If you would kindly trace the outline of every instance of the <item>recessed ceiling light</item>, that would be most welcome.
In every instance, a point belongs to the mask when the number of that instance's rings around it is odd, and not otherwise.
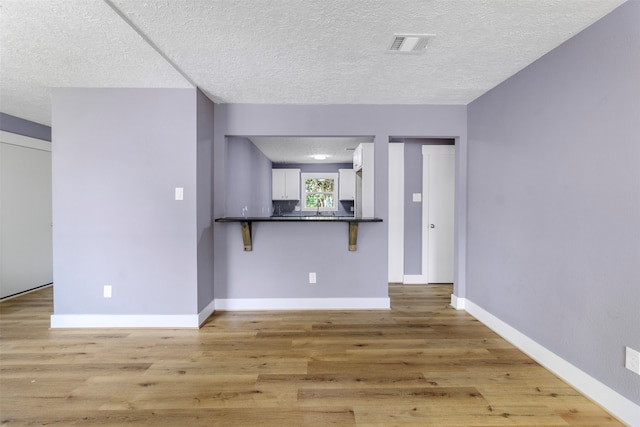
[[[402,53],[420,53],[425,51],[428,43],[435,35],[433,34],[394,34],[394,37],[388,51]]]

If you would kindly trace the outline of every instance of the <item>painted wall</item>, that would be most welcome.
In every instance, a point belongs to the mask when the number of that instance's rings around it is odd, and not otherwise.
[[[632,0],[469,105],[468,183],[467,298],[489,312],[634,402],[640,403],[639,377],[623,367],[625,345],[640,350],[640,177],[640,33],[640,2]]]
[[[244,252],[238,224],[216,223],[215,228],[215,298],[324,298],[333,297],[374,298],[387,297],[387,222],[360,225],[357,252],[348,252],[347,224],[323,223],[254,223],[253,252]],[[386,220],[388,213],[388,166],[387,147],[390,135],[452,137],[460,136],[461,154],[466,156],[466,106],[399,106],[325,105],[321,106],[224,104],[216,106],[216,119],[214,211],[216,218],[225,214],[225,143],[225,135],[296,136],[375,136],[375,215]],[[311,270],[317,272],[318,284],[308,285],[308,274]],[[457,195],[463,199],[466,179],[462,175],[458,180],[462,191]],[[463,272],[457,285],[459,292],[464,292]]]
[[[53,130],[54,305],[54,315],[61,314],[194,314],[198,305],[198,264],[206,253],[198,246],[198,234],[206,232],[205,211],[199,218],[196,200],[198,182],[207,184],[206,169],[197,167],[197,151],[206,152],[206,136],[211,130],[196,125],[197,96],[196,89],[56,89],[52,100]],[[103,298],[103,285],[113,285],[113,298]],[[184,187],[184,200],[176,201],[173,194],[176,187]],[[202,138],[202,147],[196,147],[197,136]]]
[[[51,141],[51,127],[0,112],[0,130],[47,141]]]
[[[213,166],[214,120],[215,106],[201,91],[197,90],[196,134],[197,158],[196,182],[197,206],[197,257],[198,305],[198,312],[202,311],[214,298],[213,275],[214,240],[213,231]]]
[[[404,143],[404,172],[405,176],[404,183],[404,243],[405,265],[404,275],[418,275],[422,274],[422,202],[413,202],[413,193],[422,193],[422,144],[414,143]]]
[[[227,148],[226,157],[226,216],[235,217],[245,216],[266,217],[271,216],[272,211],[271,190],[271,175],[272,163],[248,138],[231,136],[226,139]]]

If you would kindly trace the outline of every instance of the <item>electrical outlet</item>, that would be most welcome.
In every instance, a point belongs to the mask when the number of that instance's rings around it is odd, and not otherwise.
[[[309,283],[313,284],[316,283],[317,277],[315,272],[310,272],[309,275]]]
[[[625,367],[635,373],[640,375],[640,352],[637,351],[629,347],[626,347]]]
[[[103,294],[104,298],[111,298],[112,294],[112,286],[110,285],[105,285],[103,289]]]

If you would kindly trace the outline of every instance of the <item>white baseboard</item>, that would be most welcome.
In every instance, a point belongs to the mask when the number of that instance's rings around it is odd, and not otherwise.
[[[215,309],[215,299],[214,299],[199,313],[198,318],[198,325],[200,326],[214,313]]]
[[[236,298],[232,299],[215,299],[215,310],[234,310],[243,311],[266,310],[367,310],[390,309],[390,298]]]
[[[619,420],[631,426],[640,426],[640,405],[636,404],[541,345],[477,305],[467,299],[462,303],[467,312],[553,373],[601,406]]]
[[[457,310],[465,310],[466,300],[465,298],[460,298],[453,294],[451,294],[451,301],[450,305]]]
[[[51,328],[198,328],[200,324],[198,315],[57,315],[51,315]]]
[[[55,314],[51,316],[51,328],[199,328],[214,311],[215,305],[215,301],[211,301],[198,315],[57,315]]]
[[[197,315],[55,315],[51,315],[51,328],[191,328],[199,328],[215,310],[369,310],[390,309],[390,298],[288,298],[278,299],[268,298],[260,299],[252,298],[250,299],[216,299],[210,303]]]
[[[404,275],[403,278],[403,284],[426,284],[428,283],[428,279],[426,276],[422,275]]]

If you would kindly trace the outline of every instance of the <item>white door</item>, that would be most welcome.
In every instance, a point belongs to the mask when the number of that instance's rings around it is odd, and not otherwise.
[[[453,283],[454,227],[454,205],[455,147],[451,145],[426,145],[422,147],[423,161],[423,181],[422,248],[423,252],[422,269],[422,274],[426,276],[428,283]]]
[[[0,131],[0,297],[5,297],[32,289],[53,282],[52,227],[52,197],[51,142]]]

